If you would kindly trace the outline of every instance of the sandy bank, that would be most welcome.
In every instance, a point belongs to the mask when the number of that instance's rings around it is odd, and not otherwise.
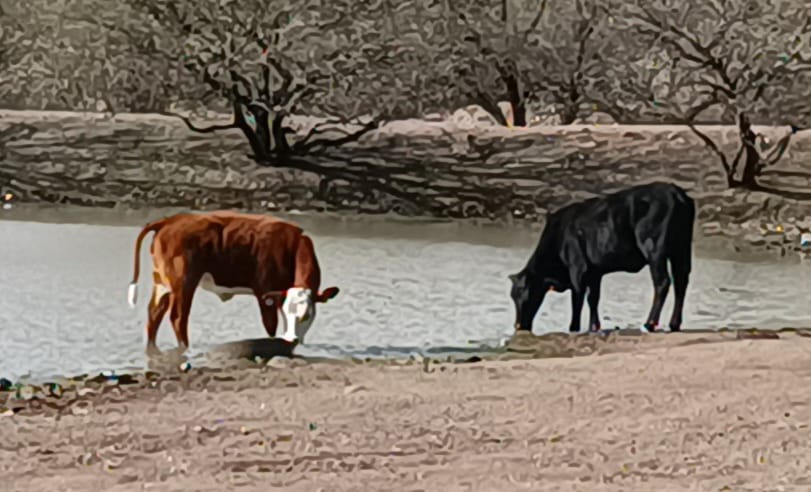
[[[274,359],[267,365],[216,371],[197,370],[119,385],[86,383],[80,391],[66,390],[62,397],[26,402],[18,413],[1,416],[0,464],[5,490],[204,490],[262,490],[282,486],[287,490],[359,490],[422,490],[808,490],[810,482],[808,448],[811,443],[811,394],[807,391],[811,370],[811,338],[784,331],[777,339],[747,339],[736,333],[673,334],[638,337],[546,337],[518,339],[512,346],[521,351],[474,363],[399,362],[379,363],[318,363]],[[538,359],[543,347],[575,348],[589,345],[600,355]],[[551,355],[566,356],[575,352],[560,351]]]

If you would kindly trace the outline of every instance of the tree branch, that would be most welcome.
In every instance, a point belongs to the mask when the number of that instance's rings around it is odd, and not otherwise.
[[[207,134],[230,129],[239,129],[239,127],[235,121],[228,124],[220,124],[203,127],[199,127],[192,123],[191,119],[185,116],[171,112],[159,112],[159,114],[166,116],[178,118],[182,120],[188,128],[190,130],[196,133]]]
[[[685,123],[691,131],[702,140],[703,143],[718,156],[727,176],[728,180],[732,178],[732,170],[725,154],[720,149],[716,143],[708,136],[696,128],[696,126],[691,122]]]
[[[321,146],[323,149],[339,147],[351,143],[356,142],[366,134],[378,128],[383,123],[377,120],[373,120],[363,125],[359,130],[349,133],[343,137],[330,140],[317,140],[312,142],[302,141],[295,143],[292,148],[296,152],[301,152],[312,153],[313,149]],[[305,138],[307,140],[317,133],[324,133],[320,129],[316,132],[314,127]]]
[[[735,183],[735,174],[743,153],[744,145],[740,146],[736,155],[732,163],[730,164],[725,154],[711,138],[702,132],[694,125],[694,121],[700,113],[719,103],[714,93],[709,98],[697,106],[684,118],[684,122],[693,133],[701,139],[703,143],[719,157],[727,178],[728,185],[732,187]]]
[[[731,168],[729,172],[729,182],[732,183],[734,179],[734,177],[737,172],[737,170],[744,152],[744,145],[740,145],[735,157],[731,165]]]
[[[704,46],[696,39],[683,30],[671,25],[669,26],[657,20],[653,14],[643,7],[639,8],[645,15],[631,13],[632,17],[655,28],[657,33],[664,34],[670,33],[674,35],[679,39],[684,40],[692,48],[693,52],[689,51],[677,41],[671,40],[668,44],[679,51],[683,58],[694,63],[698,64],[700,68],[707,66],[713,69],[727,86],[733,98],[734,94],[735,83],[730,78],[728,74],[726,64],[711,54],[709,47]]]
[[[792,125],[792,130],[788,133],[778,142],[776,146],[763,160],[765,163],[764,167],[773,165],[777,163],[782,157],[786,151],[788,147],[793,134],[796,133]]]
[[[547,0],[541,0],[540,7],[538,12],[535,17],[530,24],[528,28],[524,33],[524,41],[526,41],[531,33],[535,31],[541,20],[546,9],[547,4]]]
[[[248,93],[247,95],[243,95],[236,91],[234,93],[238,95],[251,101],[256,101],[257,99],[254,84],[244,76],[240,74],[236,71],[230,68],[229,73],[236,90],[237,84],[241,83],[245,88]]]
[[[266,59],[268,65],[272,66],[275,71],[282,77],[282,86],[277,92],[281,93],[286,94],[290,87],[294,79],[292,73],[288,70],[272,56],[268,55]]]

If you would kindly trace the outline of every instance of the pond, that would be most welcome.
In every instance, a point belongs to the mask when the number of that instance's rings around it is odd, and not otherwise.
[[[343,220],[334,217],[292,216],[314,239],[323,273],[323,286],[339,285],[342,294],[321,308],[304,345],[296,349],[300,355],[336,357],[399,357],[411,354],[439,354],[495,348],[512,334],[514,317],[507,275],[522,268],[533,248],[539,232],[521,228],[364,219]],[[38,379],[63,374],[144,368],[144,332],[151,263],[148,253],[149,236],[142,249],[141,296],[134,311],[125,300],[131,275],[134,241],[142,223],[172,213],[163,209],[127,212],[31,207],[0,212],[0,266],[3,276],[0,295],[0,377]],[[696,256],[685,311],[684,329],[804,326],[811,317],[811,307],[805,287],[811,280],[811,268],[788,262],[747,262],[706,257]],[[223,304],[214,294],[198,290],[193,305],[189,331],[193,355],[202,353],[221,343],[265,336],[255,299],[239,296]],[[638,327],[648,312],[653,291],[647,270],[634,274],[616,273],[604,278],[601,311],[604,327]],[[535,333],[566,330],[570,311],[568,293],[549,295],[535,323]],[[162,350],[177,345],[167,317],[157,339]],[[665,306],[663,322],[670,318],[672,291]],[[584,327],[589,312],[583,309]]]

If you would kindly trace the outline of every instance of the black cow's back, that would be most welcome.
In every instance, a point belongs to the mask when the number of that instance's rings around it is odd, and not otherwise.
[[[586,262],[588,271],[603,274],[620,271],[635,273],[641,270],[650,260],[652,255],[668,255],[682,249],[691,247],[694,216],[694,202],[681,187],[668,183],[656,182],[628,188],[605,196],[588,199],[565,207],[550,215],[547,227],[551,227],[556,238],[554,247],[560,252],[575,243],[580,251],[580,260]]]

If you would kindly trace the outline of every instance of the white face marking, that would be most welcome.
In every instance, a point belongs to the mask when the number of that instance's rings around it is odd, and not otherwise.
[[[292,342],[296,340],[300,343],[304,343],[304,338],[312,323],[315,317],[315,304],[312,297],[312,291],[309,289],[295,287],[288,289],[283,305],[279,308],[281,321],[284,323],[284,328],[282,338],[288,342]]]
[[[253,293],[251,289],[243,287],[237,287],[233,288],[220,286],[215,284],[213,276],[209,273],[205,273],[201,278],[199,285],[200,288],[218,295],[223,302],[229,300],[235,295],[252,295]]]

